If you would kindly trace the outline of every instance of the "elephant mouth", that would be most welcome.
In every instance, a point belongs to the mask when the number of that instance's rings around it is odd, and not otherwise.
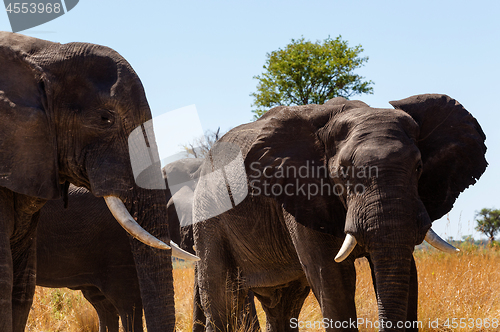
[[[460,250],[447,242],[440,237],[430,228],[427,232],[424,240],[437,249],[447,253],[455,253],[460,251]],[[335,258],[335,262],[339,263],[346,259],[356,246],[357,245],[357,241],[353,235],[347,234],[345,239],[338,253]]]
[[[104,198],[108,208],[120,225],[133,237],[147,245],[159,249],[168,250],[172,250],[172,256],[175,257],[186,260],[196,261],[201,260],[196,256],[183,250],[176,244],[172,241],[170,241],[170,246],[155,237],[142,228],[129,213],[121,199],[115,196],[105,196]]]

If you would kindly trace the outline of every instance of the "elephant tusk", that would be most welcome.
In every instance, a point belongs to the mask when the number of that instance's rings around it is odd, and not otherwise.
[[[350,234],[347,234],[345,239],[338,253],[335,258],[335,262],[339,263],[346,259],[349,255],[354,249],[357,243],[355,237]]]
[[[437,249],[447,253],[455,253],[460,251],[459,249],[448,243],[441,238],[430,228],[427,233],[425,237],[425,240],[431,245]]]
[[[118,197],[112,196],[105,196],[104,198],[107,205],[109,209],[115,218],[126,231],[135,238],[145,244],[155,248],[168,250],[172,248],[166,244],[144,230],[132,217],[126,208],[124,204]]]
[[[199,261],[200,259],[199,257],[181,249],[175,242],[171,241],[170,240],[170,244],[172,248],[172,256],[178,258],[185,260],[192,261]]]

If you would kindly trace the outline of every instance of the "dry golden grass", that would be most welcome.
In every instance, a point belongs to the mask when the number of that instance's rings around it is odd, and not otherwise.
[[[26,331],[39,332],[98,332],[99,328],[97,314],[94,309],[79,291],[72,291],[68,289],[54,289],[37,287],[33,304],[28,321]]]
[[[192,302],[193,298],[194,269],[189,267],[183,267],[178,269],[174,269],[173,275],[174,279],[175,302],[176,314],[176,331],[191,331],[193,312],[193,306]]]
[[[463,246],[461,253],[454,255],[443,254],[433,249],[418,251],[415,255],[419,278],[419,319],[422,323],[421,331],[500,331],[500,327],[493,327],[492,323],[495,318],[500,326],[500,252],[498,248],[480,249],[473,246]],[[30,315],[27,331],[39,332],[56,331],[98,331],[97,316],[92,308],[78,292],[38,288],[33,308]],[[174,269],[176,310],[177,314],[177,331],[191,331],[193,278],[193,269],[188,266]],[[358,260],[356,267],[358,273],[356,298],[358,317],[373,322],[377,321],[377,308],[368,263],[363,260]],[[304,322],[322,320],[321,312],[315,298],[310,294],[305,303],[299,319]],[[264,326],[265,317],[259,303],[257,303],[260,324]],[[376,331],[375,328],[360,327],[360,331]],[[301,331],[324,331],[318,328],[301,329]],[[460,318],[463,318],[462,323],[465,327],[460,329]],[[453,317],[458,328],[453,328]],[[489,327],[483,326],[486,321],[490,323]],[[484,322],[481,327],[478,322]]]
[[[431,249],[426,252],[420,252],[416,254],[416,261],[419,278],[419,320],[425,324],[423,331],[500,331],[500,252],[498,248],[480,249],[470,246],[462,246],[462,252],[456,255],[448,255]],[[458,328],[452,328],[452,318],[457,318]],[[435,327],[437,318],[440,325],[435,328],[427,328],[431,321]],[[485,325],[487,321],[491,323],[495,318],[497,326]],[[460,328],[460,321],[462,317],[466,327]],[[444,326],[447,319],[449,324]]]

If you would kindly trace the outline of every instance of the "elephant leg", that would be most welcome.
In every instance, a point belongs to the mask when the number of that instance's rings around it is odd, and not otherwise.
[[[81,290],[84,296],[92,305],[95,309],[98,315],[99,319],[99,332],[119,332],[119,314],[117,310],[114,306],[104,295],[97,287],[87,287]],[[130,331],[125,329],[126,332]]]
[[[247,290],[239,289],[238,282],[229,276],[218,280],[221,282],[202,283],[200,287],[200,298],[205,317],[206,332],[221,332],[237,331],[243,322],[240,320]]]
[[[199,286],[199,294],[201,306],[206,317],[204,324],[207,332],[220,332],[237,331],[241,323],[240,316],[248,289],[241,289],[241,280],[239,275],[226,266],[221,256],[215,257],[211,256],[210,258],[199,262],[197,273],[195,279]],[[200,268],[200,262],[208,263],[202,268]]]
[[[325,268],[319,267],[314,267],[308,270],[307,276],[313,292],[319,303],[322,311],[323,316],[328,322],[328,327],[324,327],[326,331],[357,331],[357,318],[355,304],[355,296],[356,274],[354,263],[354,259],[347,259],[341,263],[332,263],[339,266],[329,266]]]
[[[13,273],[12,305],[13,319],[12,324],[14,332],[23,332],[25,329],[30,310],[32,304],[35,291],[36,279],[36,231],[34,230],[27,234],[22,246],[22,250],[15,250],[12,248],[14,268]],[[38,217],[37,213],[34,218]]]
[[[354,265],[354,258],[357,252],[353,252],[347,259],[340,263],[334,262],[334,257],[343,243],[343,239],[312,230],[294,222],[289,222],[287,225],[308,282],[321,308],[324,319],[328,321],[327,331],[357,331],[356,320],[355,295],[356,273]]]
[[[257,312],[255,306],[254,297],[253,292],[249,291],[248,295],[245,297],[243,305],[239,316],[239,320],[243,325],[243,331],[248,332],[255,332],[260,331],[260,327],[258,321]],[[208,321],[205,315],[201,304],[199,287],[195,282],[193,297],[194,297],[193,304],[193,332],[201,332],[205,331],[205,327]],[[196,268],[195,271],[196,274]]]
[[[263,308],[266,314],[266,332],[287,332],[298,331],[298,327],[297,324],[293,324],[293,318],[298,319],[302,306],[310,291],[307,281],[305,279],[295,281],[283,288],[274,289],[270,292],[262,292],[258,290],[255,291],[256,296],[260,301]]]
[[[205,327],[206,317],[203,311],[201,303],[199,287],[195,279],[193,295],[193,332],[203,332],[205,331]],[[195,267],[195,277],[197,274],[197,267]]]
[[[12,332],[12,293],[13,267],[9,236],[5,231],[7,228],[0,226],[0,331]],[[0,217],[0,222],[4,221],[1,216]]]
[[[416,266],[415,261],[412,255],[411,263],[410,278],[410,282],[408,302],[407,316],[406,321],[412,322],[412,328],[407,328],[404,330],[410,332],[418,331],[418,278]],[[370,266],[372,279],[374,287],[375,293],[377,293],[376,281],[374,272],[374,268],[373,263],[369,256],[367,256]]]
[[[234,323],[231,318],[237,308],[234,299],[235,281],[232,275],[231,260],[228,256],[227,247],[219,233],[215,233],[216,226],[216,222],[213,218],[208,225],[206,222],[200,222],[196,224],[195,234],[203,234],[203,236],[195,236],[195,245],[197,249],[197,253],[201,260],[197,262],[195,273],[195,283],[198,287],[199,293],[199,299],[205,318],[204,324],[206,332],[225,332],[235,330]],[[205,248],[211,248],[207,251]]]
[[[118,309],[124,330],[126,332],[143,332],[142,315],[142,306],[140,303],[137,305],[127,306],[122,308],[118,307]]]
[[[200,291],[198,285],[195,284],[193,314],[193,332],[214,331],[226,331],[226,329],[221,330],[218,326],[227,326],[227,331],[236,331],[255,332],[260,331],[259,321],[257,315],[257,311],[255,305],[253,293],[245,295],[243,290],[236,290],[228,291],[230,295],[226,297],[226,311],[218,313],[215,319],[208,319],[204,312],[201,303]],[[232,283],[228,280],[228,284]]]
[[[120,275],[120,270],[114,271],[109,271],[108,280],[105,284],[107,285],[102,290],[107,299],[111,302],[118,311],[125,332],[131,331],[136,332],[143,332],[143,326],[142,322],[143,312],[143,306],[136,274],[135,268],[131,277],[126,274],[131,270],[126,268]],[[122,291],[127,288],[126,294]],[[112,277],[116,275],[116,279]]]

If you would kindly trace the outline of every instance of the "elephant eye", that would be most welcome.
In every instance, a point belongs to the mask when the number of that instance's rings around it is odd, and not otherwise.
[[[419,173],[419,176],[422,172],[423,168],[423,166],[421,162],[419,162],[416,167],[416,171],[418,175]]]
[[[115,119],[114,115],[111,111],[107,110],[101,110],[99,111],[100,119],[101,126],[108,127],[114,124]]]
[[[344,179],[344,180],[348,178],[348,171],[346,167],[341,165],[335,167],[333,167],[331,173],[332,177],[338,178],[340,179]]]

